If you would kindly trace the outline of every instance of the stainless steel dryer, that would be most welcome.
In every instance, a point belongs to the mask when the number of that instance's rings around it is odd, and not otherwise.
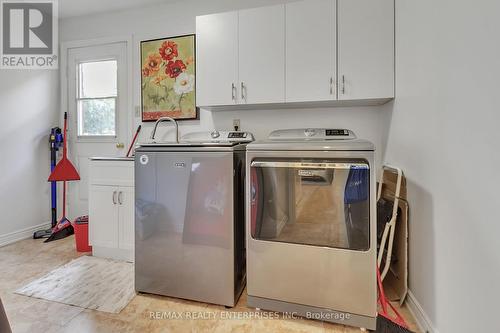
[[[247,206],[247,281],[248,305],[252,307],[284,312],[294,312],[306,317],[372,329],[376,328],[377,302],[376,273],[376,225],[374,145],[367,141],[357,139],[352,131],[343,129],[295,129],[274,131],[267,141],[253,142],[247,146],[246,188]]]
[[[230,306],[235,305],[245,285],[245,215],[244,206],[245,150],[246,143],[253,140],[253,135],[245,132],[199,132],[185,135],[179,143],[162,143],[144,144],[135,151],[135,286],[137,291]]]

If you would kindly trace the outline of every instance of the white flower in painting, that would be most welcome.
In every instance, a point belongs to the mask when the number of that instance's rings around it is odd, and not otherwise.
[[[174,89],[175,93],[179,95],[188,93],[194,90],[194,75],[185,73],[181,73],[176,79],[174,86]]]

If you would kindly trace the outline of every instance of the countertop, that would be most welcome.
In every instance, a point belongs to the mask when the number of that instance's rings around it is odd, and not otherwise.
[[[134,161],[134,157],[90,157],[90,160],[95,161]]]

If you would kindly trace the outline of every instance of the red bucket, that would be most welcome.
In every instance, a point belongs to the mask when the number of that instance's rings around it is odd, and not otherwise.
[[[88,216],[82,216],[77,218],[73,224],[75,237],[76,247],[77,252],[91,252],[93,248],[89,245],[88,234]]]

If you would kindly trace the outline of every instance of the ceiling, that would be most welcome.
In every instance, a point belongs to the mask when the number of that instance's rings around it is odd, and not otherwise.
[[[106,12],[124,10],[134,8],[145,7],[160,3],[172,3],[180,0],[83,0],[59,0],[59,18],[63,19],[66,18]]]

